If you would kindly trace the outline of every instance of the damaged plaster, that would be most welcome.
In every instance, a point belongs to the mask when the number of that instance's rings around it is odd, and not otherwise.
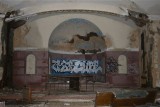
[[[130,41],[129,46],[131,48],[137,48],[138,49],[140,45],[140,43],[139,45],[140,41],[141,31],[142,33],[141,29],[137,28],[137,29],[132,31],[130,34],[131,36],[129,38]]]
[[[105,40],[104,40],[102,36],[100,36],[95,33],[91,32],[92,33],[87,34],[87,36],[84,36],[89,39],[87,40],[82,39],[76,35],[73,37],[75,42],[74,41],[74,45],[77,49],[92,50],[100,50],[98,49],[103,50],[107,49],[106,48]]]
[[[72,51],[77,51],[82,49],[85,50],[104,50],[106,48],[105,41],[102,36],[102,33],[96,25],[89,21],[84,19],[74,18],[63,22],[54,29],[56,30],[53,31],[51,36],[49,40],[49,48],[55,50]]]
[[[87,52],[88,51],[89,53],[94,50],[94,51],[98,51],[96,52],[103,50],[105,50],[107,47],[105,41],[103,37],[96,34],[97,33],[90,32],[90,33],[84,36],[76,35],[74,35],[72,39],[67,43],[61,43],[63,42],[56,44],[54,44],[49,48],[55,50],[71,51],[75,51],[79,52],[83,50]]]
[[[160,31],[159,33],[160,26],[160,22],[158,21],[152,21],[149,26],[148,29],[149,33],[148,37],[149,35],[149,39],[151,39],[150,42],[151,40],[152,44],[151,46],[153,47],[150,47],[148,54],[150,53],[152,55],[148,56],[152,58],[153,59],[149,60],[151,62],[151,66],[150,67],[152,68],[150,68],[152,76],[152,85],[155,89],[155,87],[160,87],[160,71],[159,73],[160,69],[160,59],[159,61],[160,55],[160,50],[159,52],[160,44]],[[148,41],[149,43],[149,40]]]
[[[34,47],[39,48],[43,46],[43,44],[41,36],[38,30],[38,28],[36,24],[37,23],[35,23],[31,22],[33,23],[28,23],[14,30],[14,40],[13,38],[14,44],[14,48],[21,48]]]
[[[84,19],[86,19],[95,23],[100,30],[101,30],[103,34],[97,34],[100,36],[105,40],[105,44],[107,49],[125,49],[129,47],[130,40],[127,38],[131,35],[130,31],[131,32],[137,28],[136,26],[131,26],[112,19],[97,16],[89,15],[79,15],[79,17],[81,17]],[[75,33],[75,31],[78,29],[75,27],[70,28],[72,29],[68,29],[67,25],[64,26],[64,28],[60,28],[58,31],[54,32],[57,28],[54,26],[53,25],[55,25],[59,26],[62,23],[65,18],[67,19],[69,18],[73,18],[77,15],[59,15],[61,16],[56,16],[48,18],[42,19],[40,19],[41,21],[46,23],[40,24],[40,21],[38,21],[41,27],[40,31],[44,30],[42,28],[42,26],[48,27],[49,28],[42,32],[45,37],[51,32],[48,30],[53,26],[52,29],[54,29],[54,30],[51,34],[51,36],[49,40],[49,48],[53,46],[60,46],[59,50],[61,50],[60,48],[64,48],[66,50],[71,52],[71,51],[75,50],[73,46],[69,43],[68,43],[72,38],[73,40],[73,36],[79,34],[80,36],[84,36],[88,33],[91,32],[95,32],[96,34],[97,30],[95,29],[96,30],[87,31],[86,29],[82,30],[82,32]],[[55,18],[60,19],[58,20],[57,20],[60,24],[58,25],[53,21],[49,23],[47,21],[52,20],[50,19],[54,20]],[[61,21],[59,20],[63,17],[63,19],[61,23],[59,22]],[[56,47],[54,47],[55,51],[59,49]],[[64,47],[66,46],[69,48],[67,48]],[[80,28],[78,28],[79,30],[80,32]],[[123,25],[123,30],[122,28]],[[132,49],[131,47],[130,49]],[[65,30],[62,30],[63,29]]]
[[[20,27],[15,30],[14,35],[14,40],[13,38],[14,43],[14,47],[26,47],[27,45],[27,40],[25,40],[25,36],[26,36],[30,29],[31,28],[26,25],[24,25]]]

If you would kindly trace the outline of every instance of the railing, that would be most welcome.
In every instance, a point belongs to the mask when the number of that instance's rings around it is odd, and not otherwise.
[[[88,88],[88,84],[91,83],[92,83],[92,87],[94,92],[94,84],[95,82],[94,75],[76,75],[58,76],[48,75],[48,82],[46,82],[46,89],[50,91],[53,85],[55,91],[57,87],[57,90],[61,84],[62,85],[64,86],[64,89],[67,89],[67,86],[69,86],[69,89],[74,89],[79,91],[80,90],[81,82],[79,81],[84,80],[85,80],[84,86],[85,84],[85,89],[87,92]]]

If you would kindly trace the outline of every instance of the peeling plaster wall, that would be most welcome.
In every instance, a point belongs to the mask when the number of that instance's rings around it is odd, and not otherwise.
[[[74,18],[63,22],[54,29],[49,40],[49,50],[56,51],[69,51],[67,52],[73,51],[71,52],[81,50],[83,49],[83,51],[94,50],[105,50],[106,48],[105,41],[101,31],[100,30],[95,24],[87,20],[76,18]]]
[[[114,80],[109,82],[112,84],[118,85],[129,86],[139,86],[140,82],[136,79],[136,81],[136,82],[131,80],[135,80],[134,78],[139,78],[139,71],[140,73],[139,66],[139,54],[133,54],[136,52],[131,50],[135,48],[137,53],[139,52],[139,42],[141,31],[136,25],[128,25],[122,22],[109,18],[98,16],[93,15],[77,14],[67,14],[63,15],[60,15],[43,18],[26,24],[25,25],[20,27],[15,30],[14,43],[14,49],[19,49],[18,51],[22,51],[23,54],[29,52],[28,48],[40,48],[38,49],[44,48],[48,49],[48,44],[50,38],[52,33],[57,26],[63,22],[69,19],[76,18],[80,18],[85,19],[93,23],[99,28],[102,33],[99,37],[95,36],[91,36],[89,41],[84,40],[79,37],[71,35],[72,36],[66,36],[62,29],[62,36],[63,37],[56,42],[60,43],[58,48],[61,47],[60,55],[63,54],[64,58],[68,59],[68,54],[65,54],[65,51],[69,51],[74,50],[75,47],[79,49],[79,44],[84,43],[89,43],[89,48],[93,48],[93,46],[91,45],[91,41],[92,42],[99,45],[96,46],[107,50],[105,56],[106,58],[108,54],[107,52],[111,52],[113,50],[118,50],[114,52],[116,56],[123,55],[123,53],[127,53],[128,50],[130,53],[135,55],[136,59],[132,57],[130,58],[136,60],[135,63],[137,63],[132,65],[134,69],[135,64],[137,69],[138,74],[128,74],[130,73],[118,75],[120,74],[118,73],[114,74],[110,73],[110,79]],[[15,65],[13,69],[15,75],[12,76],[14,77],[15,81],[18,81],[18,78],[22,78],[21,79],[22,84],[24,84],[23,76],[16,77],[17,73],[22,73],[19,69],[21,65],[17,67]],[[96,55],[93,57],[97,57],[96,54],[92,54],[87,54],[87,57],[85,57],[85,61],[91,59],[92,55]],[[126,77],[124,80],[117,84],[116,78],[124,78],[122,77]],[[72,56],[76,59],[81,58],[76,55],[75,51],[74,54],[75,55],[71,54],[69,55]],[[13,62],[17,62],[20,55],[20,53],[14,60],[13,58]],[[68,43],[64,42],[64,38],[68,38]],[[105,73],[106,68],[105,66],[102,68]],[[130,77],[132,77],[130,81],[126,83],[126,81],[130,79]],[[53,55],[58,53],[49,53]],[[37,69],[43,71],[43,68]],[[25,72],[25,69],[22,69],[23,73]],[[102,60],[105,60],[103,56],[102,55]],[[36,82],[40,82],[40,80],[36,80]],[[36,77],[35,79],[41,79],[37,77]],[[72,42],[72,38],[74,41],[76,42]],[[32,50],[33,51],[32,53],[37,50]],[[51,55],[47,57],[51,58]],[[38,57],[36,58],[40,57],[42,56],[36,56]],[[23,63],[25,59],[24,57],[23,61]],[[15,82],[15,86],[16,84],[18,82]],[[102,53],[97,53],[97,54],[101,54]],[[25,68],[25,65],[22,66]],[[81,35],[79,36],[83,36],[85,35]],[[14,52],[16,54],[16,50]],[[119,52],[123,52],[121,53],[117,53]],[[48,52],[48,50],[47,51],[44,52]],[[58,35],[53,35],[56,36]],[[98,42],[100,43],[95,43]],[[39,53],[41,52],[36,52]],[[82,55],[84,54],[79,54]],[[127,55],[130,56],[132,55]],[[38,68],[37,66],[36,69]],[[105,76],[107,75],[102,75]]]
[[[3,71],[3,69],[1,65],[0,67],[0,81],[2,79]],[[2,54],[2,44],[0,39],[0,55]],[[0,32],[1,32],[2,26],[2,20],[0,20]],[[1,38],[1,33],[0,34],[0,38]],[[0,59],[1,60],[2,60],[1,56]]]
[[[28,23],[18,28],[14,31],[14,41],[13,39],[14,43],[14,47],[17,48],[24,48],[22,47],[28,48],[32,47],[33,48],[43,48],[43,41],[39,30],[36,22],[32,22],[34,23]]]
[[[30,23],[26,26],[29,26],[30,30],[28,34],[27,32],[27,35],[23,35],[23,38],[21,37],[23,42],[21,42],[17,44],[13,45],[16,47],[27,47],[29,46],[41,48],[48,48],[48,42],[52,32],[59,24],[66,20],[73,18],[80,18],[88,20],[92,22],[97,25],[102,32],[104,37],[105,36],[109,39],[105,39],[107,42],[107,48],[130,48],[130,36],[132,35],[131,32],[135,31],[136,27],[137,26],[131,26],[118,21],[112,19],[99,16],[92,15],[78,14],[70,14],[72,15],[67,14],[65,15],[60,15],[44,18],[38,20]],[[14,34],[18,35],[21,33],[16,33]],[[17,37],[19,40],[19,36],[17,36]],[[23,30],[23,28],[21,28],[21,30]],[[20,29],[20,28],[19,28],[16,30]],[[21,32],[20,30],[19,32]],[[16,36],[14,37],[16,38]],[[27,44],[26,42],[27,40]],[[24,44],[25,42],[25,46]]]
[[[140,44],[140,37],[142,32],[140,28],[136,28],[138,29],[133,30],[130,34],[129,40],[130,39],[129,45],[131,45],[128,47],[133,48],[139,48]]]
[[[159,61],[160,55],[160,49],[159,51],[160,45],[160,21],[153,21],[149,26],[149,38],[153,40],[151,41],[152,45],[152,50],[150,50],[151,55],[152,54],[151,58],[152,56],[151,63],[151,69],[152,79],[152,83],[153,87],[160,87],[160,59]]]

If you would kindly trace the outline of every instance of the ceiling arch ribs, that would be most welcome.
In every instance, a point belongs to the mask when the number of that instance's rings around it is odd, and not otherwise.
[[[133,23],[134,21],[136,25],[141,27],[147,23],[149,21],[147,15],[146,15],[143,13],[138,13],[130,10],[126,10],[128,11],[128,15],[123,15],[115,13],[104,11],[96,10],[92,10],[76,9],[71,9],[69,10],[59,10],[47,11],[36,13],[24,15],[16,15],[5,19],[6,22],[9,22],[15,20],[13,21],[24,20],[29,22],[32,21],[37,20],[37,19],[51,16],[65,14],[85,14],[96,15],[109,18],[119,21],[120,21],[129,25],[133,25]]]

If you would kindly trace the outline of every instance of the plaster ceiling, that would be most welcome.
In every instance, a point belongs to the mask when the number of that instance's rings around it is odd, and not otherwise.
[[[62,9],[91,9],[91,10],[95,9],[103,11],[107,11],[115,13],[119,13],[123,15],[124,15],[127,13],[125,9],[127,9],[134,10],[134,11],[146,13],[148,15],[153,18],[159,18],[160,14],[160,0],[0,0],[0,12],[3,13],[4,13],[11,10],[19,10],[24,14],[32,14],[40,12]]]

